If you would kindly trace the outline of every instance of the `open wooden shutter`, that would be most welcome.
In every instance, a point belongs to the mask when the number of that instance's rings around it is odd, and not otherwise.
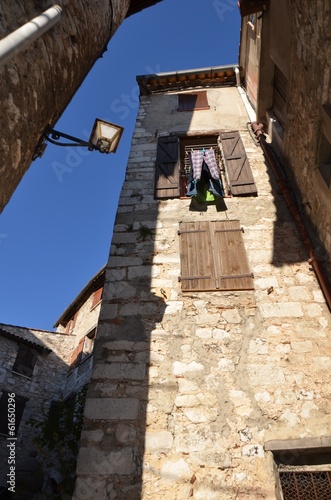
[[[100,288],[94,292],[93,297],[91,309],[95,307],[101,300],[102,297],[103,287]]]
[[[73,351],[70,358],[69,370],[73,369],[76,364],[80,361],[82,354],[84,343],[84,337],[80,339],[78,344],[76,348]]]
[[[249,269],[248,261],[242,237],[242,231],[238,221],[211,221],[181,222],[179,230],[180,242],[181,272],[180,279],[183,291],[242,290],[254,289],[253,276]]]
[[[238,131],[231,132],[221,132],[220,135],[223,152],[229,180],[231,192],[233,196],[253,195],[257,195],[257,189],[244,147]]]
[[[173,136],[169,136],[165,137],[160,137],[158,141],[156,164],[155,183],[155,199],[175,198],[180,196],[180,184],[179,179],[180,173],[179,150],[179,142],[177,137]]]
[[[216,221],[212,223],[212,227],[215,251],[214,253],[216,261],[215,266],[218,273],[217,277],[218,287],[221,290],[243,290],[254,289],[253,279],[253,275],[250,271],[246,252],[242,236],[243,231],[238,220],[227,220],[225,221]]]

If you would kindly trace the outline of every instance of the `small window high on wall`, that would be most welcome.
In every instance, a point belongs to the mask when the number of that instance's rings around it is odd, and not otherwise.
[[[242,236],[243,231],[238,220],[224,220],[222,221],[203,221],[181,222],[179,227],[181,270],[180,280],[183,291],[244,290],[254,289],[253,275],[250,271],[247,257]]]
[[[191,93],[178,94],[178,111],[186,111],[203,110],[211,108],[208,103],[207,95],[207,91],[199,91],[201,92]]]

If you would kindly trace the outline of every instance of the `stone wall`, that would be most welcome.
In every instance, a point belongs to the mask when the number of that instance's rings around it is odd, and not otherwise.
[[[95,62],[103,53],[110,38],[124,19],[130,3],[130,0],[109,0],[77,1],[60,0],[56,3],[62,7],[63,13],[59,22],[25,49],[19,52],[8,62],[0,67],[0,98],[1,108],[0,127],[2,131],[0,142],[0,171],[2,182],[0,198],[0,212],[4,208],[22,177],[31,164],[34,151],[43,132],[48,124],[54,125],[61,115]],[[8,1],[1,2],[0,13],[0,38],[4,37],[31,20],[53,5],[52,1],[35,2],[31,0],[26,0],[16,3]]]
[[[314,2],[290,0],[290,7],[292,19],[291,25],[293,30],[292,39],[291,64],[291,76],[289,84],[288,111],[287,129],[285,139],[285,152],[291,167],[292,180],[300,193],[300,201],[307,216],[316,230],[319,237],[319,242],[323,242],[319,249],[317,257],[323,259],[330,269],[331,255],[331,215],[330,188],[323,179],[317,167],[318,159],[318,146],[322,130],[322,105],[326,104],[330,105],[331,73],[331,8],[329,0],[319,0]],[[328,127],[331,128],[331,118],[328,117]],[[330,133],[328,140],[331,141]]]
[[[85,421],[78,461],[75,499],[104,498],[123,500],[169,498],[173,499],[222,500],[274,499],[276,484],[272,455],[264,450],[264,443],[271,439],[289,439],[330,435],[330,379],[331,351],[327,336],[330,328],[330,315],[294,223],[277,188],[261,151],[247,129],[247,115],[236,88],[208,89],[208,96],[214,103],[210,110],[191,113],[176,113],[176,101],[171,93],[142,97],[114,229],[94,356],[94,368],[85,410]],[[258,189],[258,197],[225,198],[227,211],[217,212],[215,206],[209,206],[206,212],[191,212],[189,199],[156,201],[153,196],[157,134],[166,135],[175,132],[215,131],[238,129],[244,143]],[[255,291],[182,293],[178,279],[180,268],[178,226],[180,221],[239,219],[251,269],[254,273]]]
[[[57,334],[50,332],[29,329],[7,325],[0,325],[1,329],[13,335],[12,337],[4,337],[1,333],[0,338],[1,364],[0,373],[0,389],[10,392],[14,392],[16,395],[28,398],[19,428],[16,444],[16,462],[17,476],[21,466],[29,459],[29,453],[37,448],[33,441],[39,432],[28,424],[29,419],[43,420],[47,414],[48,409],[52,400],[59,400],[62,396],[66,379],[69,359],[73,346],[73,338],[66,335]],[[51,351],[38,352],[38,357],[31,378],[16,373],[12,371],[20,343],[20,338],[28,338]],[[7,482],[8,465],[8,449],[6,445],[7,437],[0,434],[0,483],[3,487]],[[16,342],[14,335],[18,338]]]

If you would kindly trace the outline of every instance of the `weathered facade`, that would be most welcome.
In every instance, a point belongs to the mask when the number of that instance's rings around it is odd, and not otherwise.
[[[1,355],[0,386],[0,489],[10,486],[7,482],[11,464],[15,469],[13,474],[16,498],[27,498],[27,491],[32,499],[34,493],[42,490],[44,495],[58,492],[57,485],[61,485],[62,479],[56,458],[46,463],[45,454],[37,452],[36,438],[40,437],[41,430],[28,422],[32,420],[41,422],[52,417],[60,401],[72,402],[78,392],[90,381],[93,357],[93,347],[100,310],[105,271],[103,267],[87,284],[55,323],[56,332],[44,331],[9,325],[0,325],[0,351]],[[8,434],[9,414],[7,409],[14,405],[10,417],[14,414],[16,422],[16,433],[14,461],[10,462],[8,443]]]
[[[325,446],[330,444],[330,379],[331,351],[329,343],[330,313],[313,270],[299,231],[278,188],[275,178],[248,123],[254,114],[242,89],[236,86],[238,67],[220,67],[138,77],[141,93],[141,102],[116,219],[108,264],[94,356],[94,367],[85,409],[85,421],[78,461],[75,499],[101,498],[137,500],[151,498],[211,500],[282,499],[276,463],[293,464],[302,449],[325,451]],[[198,186],[199,194],[186,197],[187,189],[194,193],[190,171],[189,157],[205,155],[211,148],[215,156],[224,189],[223,195],[210,196],[209,183]]]
[[[127,15],[132,15],[140,10],[156,3],[158,1],[122,0],[112,0],[76,1],[58,0],[58,4],[62,9],[61,19],[52,28],[26,47],[15,53],[11,59],[0,66],[0,101],[2,111],[0,121],[1,134],[0,143],[0,170],[1,178],[0,213],[9,200],[16,187],[33,160],[37,146],[47,126],[54,126],[97,59],[102,56],[110,39]],[[5,0],[0,5],[0,38],[3,38],[52,7],[54,3],[49,0],[38,2],[27,0],[16,3]]]
[[[330,110],[331,92],[330,67],[331,53],[330,39],[331,29],[331,10],[330,2],[322,0],[312,2],[291,0],[277,0],[259,1],[241,0],[244,16],[242,20],[240,62],[243,85],[247,88],[248,97],[256,108],[257,114],[257,121],[263,123],[265,132],[269,134],[272,146],[281,160],[288,182],[295,193],[296,201],[299,210],[303,215],[315,247],[315,256],[330,272],[331,252],[330,168],[331,150],[331,114]]]
[[[52,400],[58,400],[62,395],[67,375],[68,363],[73,347],[73,338],[67,335],[56,334],[49,331],[43,331],[8,325],[0,324],[1,370],[0,427],[0,487],[8,486],[7,482],[11,464],[15,465],[15,479],[16,485],[24,474],[35,474],[38,463],[29,454],[37,451],[34,441],[37,431],[28,424],[30,419],[42,420],[45,416]],[[9,463],[8,432],[9,412],[16,417],[16,433],[14,462]],[[43,481],[42,474],[35,481],[37,489],[42,487]],[[37,455],[37,460],[43,458]],[[10,407],[15,410],[10,412]],[[7,403],[10,399],[12,404]]]
[[[92,355],[96,336],[105,276],[105,268],[102,268],[87,284],[54,324],[58,333],[65,333],[74,337],[73,349],[70,356],[68,373],[64,390],[64,397],[67,397],[81,389],[83,385],[89,382],[92,371],[93,357]]]

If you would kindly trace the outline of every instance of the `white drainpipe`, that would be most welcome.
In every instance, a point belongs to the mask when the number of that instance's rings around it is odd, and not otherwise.
[[[36,17],[7,36],[0,41],[0,65],[1,65],[8,61],[15,53],[24,48],[52,27],[60,19],[62,12],[62,7],[56,5],[46,10],[40,15]]]
[[[254,110],[247,97],[246,93],[242,87],[241,85],[239,68],[235,67],[234,69],[236,77],[236,85],[239,93],[241,97],[247,113],[249,118],[250,122],[255,122],[256,120],[256,114]]]

